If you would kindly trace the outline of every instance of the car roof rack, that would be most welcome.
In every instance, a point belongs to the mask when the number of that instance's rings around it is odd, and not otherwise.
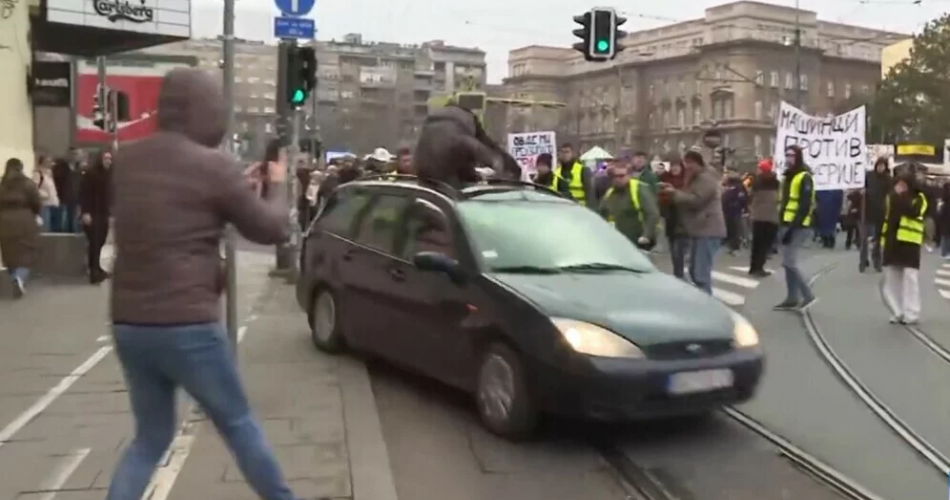
[[[410,174],[391,174],[383,173],[381,174],[373,174],[359,178],[358,181],[373,181],[388,180],[414,182],[422,186],[430,187],[451,198],[456,199],[460,197],[459,191],[452,186],[444,182],[432,179],[425,178]]]
[[[546,186],[527,181],[512,179],[488,179],[475,183],[467,184],[460,190],[444,182],[409,174],[383,174],[373,174],[357,179],[361,181],[374,181],[393,180],[399,182],[413,182],[425,187],[429,187],[455,200],[469,198],[492,192],[506,191],[524,189],[530,189],[536,192],[552,195],[560,198],[564,197],[561,193]]]

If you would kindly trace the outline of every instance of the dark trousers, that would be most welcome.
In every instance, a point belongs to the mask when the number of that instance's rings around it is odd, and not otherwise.
[[[87,238],[87,263],[91,282],[98,282],[105,279],[107,273],[101,268],[101,252],[107,238],[109,228],[108,223],[100,224],[94,223],[84,228],[84,231]]]
[[[726,216],[726,220],[725,220],[727,232],[727,245],[730,251],[737,251],[741,248],[742,228],[742,219],[741,214],[737,216]]]
[[[846,230],[846,234],[845,249],[850,251],[852,245],[859,246],[860,244],[859,237],[860,239],[858,224],[854,223],[847,226]]]
[[[775,241],[778,230],[778,223],[763,221],[754,221],[752,227],[752,239],[750,255],[750,262],[749,271],[752,272],[764,271],[766,261]]]

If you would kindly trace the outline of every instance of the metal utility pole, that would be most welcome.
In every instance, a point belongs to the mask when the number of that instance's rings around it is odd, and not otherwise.
[[[234,118],[234,51],[235,0],[224,0],[223,21],[222,73],[226,115],[226,132],[224,146],[228,154],[233,154],[234,148],[233,140]],[[225,238],[226,282],[226,324],[228,337],[235,354],[237,353],[238,316],[237,311],[237,271],[235,234],[233,228],[227,227]]]
[[[119,121],[118,107],[119,99],[118,92],[110,92],[107,94],[109,97],[108,113],[109,121],[109,130],[112,134],[112,151],[114,152],[118,150],[119,142],[119,138],[118,119]]]
[[[96,59],[98,84],[96,97],[102,114],[102,129],[108,133],[110,129],[109,127],[110,121],[109,112],[110,106],[108,89],[106,85],[107,73],[107,62],[105,56],[98,56]]]
[[[794,105],[800,109],[804,109],[802,104],[801,93],[801,43],[802,39],[801,35],[800,14],[800,0],[795,0],[795,7],[794,40],[793,39],[794,51],[794,87],[795,91],[794,96]]]

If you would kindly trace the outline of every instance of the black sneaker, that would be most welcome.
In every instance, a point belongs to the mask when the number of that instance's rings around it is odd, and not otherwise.
[[[787,311],[796,310],[800,307],[799,303],[787,300],[780,303],[773,307],[773,310],[778,311]]]
[[[772,273],[770,271],[762,270],[754,270],[756,271],[751,271],[750,270],[749,275],[755,277],[763,278],[771,276]]]
[[[807,299],[802,303],[799,305],[798,309],[801,310],[805,310],[811,307],[816,303],[818,299],[815,297],[811,297],[813,298]]]
[[[22,278],[13,278],[12,282],[13,286],[13,292],[14,298],[18,299],[22,297],[25,293],[25,287]]]

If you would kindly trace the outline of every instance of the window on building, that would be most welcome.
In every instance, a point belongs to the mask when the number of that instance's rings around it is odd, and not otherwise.
[[[701,123],[703,119],[702,112],[702,108],[701,104],[694,104],[693,111],[693,124],[697,125]]]
[[[768,145],[767,156],[771,156],[774,155],[775,147],[775,140],[774,136],[770,136],[768,141]]]
[[[827,90],[826,88],[827,93],[827,97],[832,98],[835,96],[835,85],[833,81],[828,81],[827,84]]]
[[[266,123],[265,126],[265,133],[267,133],[269,134],[273,132],[273,127],[271,123]]]
[[[764,156],[762,151],[763,147],[762,137],[757,134],[754,137],[754,154],[756,158],[761,158]]]
[[[785,74],[785,86],[784,84],[785,89],[790,90],[795,88],[794,85],[794,74],[790,72]]]
[[[648,94],[651,99],[655,97],[655,86],[651,84],[648,89]]]
[[[808,91],[809,85],[808,79],[808,75],[806,74],[801,74],[800,77],[800,90],[804,91]]]
[[[770,86],[773,88],[778,88],[779,84],[779,72],[774,70],[770,72]]]
[[[730,97],[724,101],[724,109],[725,119],[732,119],[734,115],[734,98]]]
[[[770,120],[774,120],[774,119],[778,114],[779,106],[777,102],[774,102],[770,104],[768,112],[768,117]]]
[[[264,108],[264,112],[267,113],[273,113],[275,112],[275,108],[273,107],[269,107],[269,106]]]
[[[686,125],[686,111],[684,108],[680,108],[677,112],[677,125],[681,128],[685,127]]]
[[[715,100],[713,106],[713,119],[716,120],[723,118],[723,100]]]
[[[754,119],[760,121],[763,119],[763,103],[760,99],[754,102]]]
[[[844,89],[844,98],[846,99],[850,99],[852,94],[852,87],[851,83],[846,83]]]
[[[764,85],[765,79],[765,75],[764,71],[760,70],[756,72],[756,74],[754,80],[756,84],[761,86]]]

